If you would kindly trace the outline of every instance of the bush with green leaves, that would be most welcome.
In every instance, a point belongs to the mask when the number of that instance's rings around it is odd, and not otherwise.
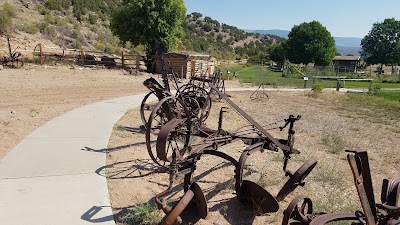
[[[12,28],[12,18],[16,16],[16,8],[8,3],[4,3],[1,7],[0,12],[0,34],[7,34],[11,32]]]
[[[17,27],[18,30],[31,34],[35,34],[39,32],[40,31],[39,28],[39,24],[33,23],[27,24],[29,23],[22,23],[24,24],[19,24]]]
[[[324,90],[324,85],[322,83],[318,82],[316,83],[312,86],[312,90],[313,92],[318,94],[322,93],[323,88]]]

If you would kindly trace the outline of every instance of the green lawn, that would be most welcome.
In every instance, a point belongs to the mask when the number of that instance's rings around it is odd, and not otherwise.
[[[217,68],[222,70],[224,76],[227,76],[227,70],[231,71],[230,75],[231,77],[235,71],[241,83],[252,83],[256,85],[261,84],[273,86],[280,86],[295,87],[300,88],[304,87],[304,81],[302,77],[282,77],[282,72],[275,72],[271,71],[268,67],[264,66],[254,65],[223,65]],[[345,81],[345,88],[369,88],[369,81]],[[382,88],[400,88],[400,83],[393,82],[391,83],[374,80],[373,85]],[[332,80],[317,80],[321,83],[327,88],[336,88],[336,81]],[[307,82],[307,87],[312,87],[312,82],[311,80]]]

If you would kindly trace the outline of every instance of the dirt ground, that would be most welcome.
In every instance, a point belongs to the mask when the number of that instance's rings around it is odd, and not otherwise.
[[[395,128],[400,125],[398,119],[386,124],[377,123],[361,113],[357,108],[345,108],[341,101],[347,95],[334,93],[325,93],[317,99],[304,92],[290,93],[278,92],[268,93],[270,99],[250,101],[249,97],[253,92],[231,92],[231,99],[261,124],[267,124],[269,129],[283,125],[283,120],[291,114],[303,116],[295,123],[296,137],[295,147],[300,150],[301,154],[293,156],[288,166],[291,171],[295,171],[307,160],[313,158],[319,162],[307,179],[304,187],[299,187],[282,201],[278,212],[256,217],[252,205],[239,203],[235,194],[234,166],[229,162],[213,156],[203,156],[197,164],[194,180],[200,185],[208,202],[209,213],[207,218],[199,220],[196,216],[196,209],[192,204],[182,215],[185,224],[281,224],[284,210],[295,196],[301,194],[312,198],[315,212],[346,212],[361,209],[350,168],[346,159],[345,149],[360,149],[367,150],[369,155],[376,200],[380,201],[381,184],[383,178],[400,178],[398,166],[400,162],[400,132]],[[116,213],[146,203],[154,203],[154,196],[168,188],[169,175],[151,160],[146,149],[144,131],[140,128],[141,124],[138,108],[134,108],[116,123],[109,144],[107,155],[107,164],[103,171],[108,180],[111,204]],[[246,180],[250,180],[262,186],[275,196],[287,180],[282,169],[282,153],[267,151],[262,153],[256,153],[248,158],[244,174]],[[225,115],[223,122],[223,128],[231,132],[245,123],[231,108]],[[173,207],[184,194],[182,187],[183,177],[176,179],[171,193],[166,200]],[[245,146],[242,142],[238,141],[218,149],[238,160]],[[222,106],[229,107],[225,102],[215,102],[212,107],[212,111],[206,123],[210,128],[216,128],[219,110]],[[275,137],[284,139],[287,135],[287,130],[271,129],[271,134]],[[333,136],[333,146],[341,147],[339,152],[334,152],[326,140]],[[191,142],[201,141],[197,138]]]
[[[132,95],[138,93],[146,91],[146,88],[141,84],[143,80],[149,77],[149,75],[126,75],[120,70],[94,69],[80,68],[82,69],[72,69],[65,67],[43,67],[24,65],[23,69],[6,69],[0,70],[0,141],[0,159],[23,139],[33,131],[52,119],[60,115],[65,112],[86,104],[116,97]]]
[[[316,211],[336,212],[360,209],[345,152],[334,154],[323,142],[325,136],[334,134],[342,139],[345,149],[366,149],[369,154],[376,199],[379,200],[382,178],[400,178],[398,167],[400,163],[399,151],[400,142],[399,119],[388,123],[378,123],[356,108],[345,108],[339,100],[346,96],[328,93],[318,98],[314,98],[305,93],[287,93],[279,92],[269,93],[270,100],[250,101],[249,97],[252,92],[232,92],[230,98],[261,124],[270,124],[269,128],[280,126],[289,114],[302,115],[301,120],[295,123],[296,135],[295,147],[301,150],[301,155],[296,155],[289,161],[289,169],[294,171],[304,162],[311,158],[318,160],[318,165],[306,180],[305,188],[299,187],[282,202],[278,212],[256,217],[252,205],[240,203],[236,198],[234,186],[234,167],[225,161],[213,156],[203,156],[197,165],[194,180],[200,185],[208,201],[209,215],[205,220],[198,220],[195,214],[196,210],[193,206],[183,214],[184,224],[281,224],[282,213],[291,199],[298,194],[307,195],[313,199]],[[58,67],[39,67],[26,65],[21,69],[0,69],[0,159],[30,133],[50,120],[63,113],[86,104],[112,98],[148,92],[141,82],[151,75],[145,74],[137,76],[123,73],[119,70],[93,69],[74,69]],[[103,175],[107,176],[112,206],[116,213],[123,209],[133,207],[146,202],[153,203],[155,195],[166,189],[168,184],[168,175],[151,161],[145,146],[145,139],[139,114],[139,108],[134,108],[116,123],[109,142],[106,165],[103,169]],[[248,160],[244,179],[255,181],[275,196],[287,179],[282,172],[282,154],[269,151],[252,155]],[[224,116],[223,128],[232,131],[245,123],[231,108]],[[206,125],[216,129],[219,111],[222,106],[229,107],[225,102],[215,102]],[[238,159],[245,146],[242,142],[235,142],[219,149]],[[172,207],[183,196],[182,185],[183,178],[178,178],[168,201]],[[285,138],[288,132],[271,129],[271,135],[280,138]],[[227,87],[243,86],[236,82],[228,82]],[[201,139],[193,139],[194,143]]]

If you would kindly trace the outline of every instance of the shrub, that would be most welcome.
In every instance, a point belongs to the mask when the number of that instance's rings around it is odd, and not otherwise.
[[[159,211],[158,211],[156,206],[148,203],[143,203],[145,204],[140,204],[131,209],[128,210],[122,215],[120,217],[121,222],[125,224],[134,224],[151,225],[155,225],[160,223],[162,218],[162,216]]]
[[[345,146],[345,142],[338,132],[334,131],[336,132],[332,132],[323,134],[322,139],[322,143],[328,147],[328,149],[327,151],[334,154],[337,154],[344,151]]]
[[[381,88],[379,87],[381,86],[375,85],[374,85],[372,89],[369,93],[371,95],[378,95],[379,92]]]
[[[4,13],[11,17],[15,17],[16,15],[16,8],[12,5],[8,3],[4,3],[3,6],[3,13]]]
[[[45,6],[49,9],[51,10],[55,10],[60,11],[62,9],[61,0],[49,0],[45,2]]]
[[[97,23],[97,21],[98,17],[94,14],[89,14],[89,15],[88,19],[89,23],[93,25]]]
[[[322,93],[323,88],[324,90],[324,85],[322,83],[318,82],[314,84],[312,88],[312,90],[313,92],[318,94]]]
[[[12,18],[7,14],[2,11],[4,10],[0,10],[0,34],[9,33],[12,27]]]
[[[104,44],[100,42],[96,42],[94,45],[95,48],[101,51],[104,51],[105,47],[105,45]]]
[[[39,25],[34,23],[30,24],[19,24],[21,25],[17,26],[18,30],[31,34],[35,34],[39,32]]]

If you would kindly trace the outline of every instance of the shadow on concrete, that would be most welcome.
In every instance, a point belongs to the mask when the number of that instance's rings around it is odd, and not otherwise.
[[[141,146],[146,144],[146,142],[137,142],[132,144],[119,146],[111,148],[95,149],[89,147],[85,147],[82,149],[80,150],[84,151],[100,153],[104,153],[116,151],[122,150],[127,148]],[[155,143],[157,141],[153,140],[155,141],[151,141],[151,143]]]
[[[98,218],[95,217],[97,213],[98,213],[104,208],[110,208],[110,206],[94,206],[91,208],[81,216],[81,219],[92,223],[99,223],[111,221],[114,221],[114,215],[111,215]]]
[[[160,167],[154,163],[151,159],[137,159],[133,160],[125,161],[111,164],[101,167],[95,171],[99,175],[105,177],[109,179],[130,179],[148,176],[155,173],[166,172],[165,168]]]

